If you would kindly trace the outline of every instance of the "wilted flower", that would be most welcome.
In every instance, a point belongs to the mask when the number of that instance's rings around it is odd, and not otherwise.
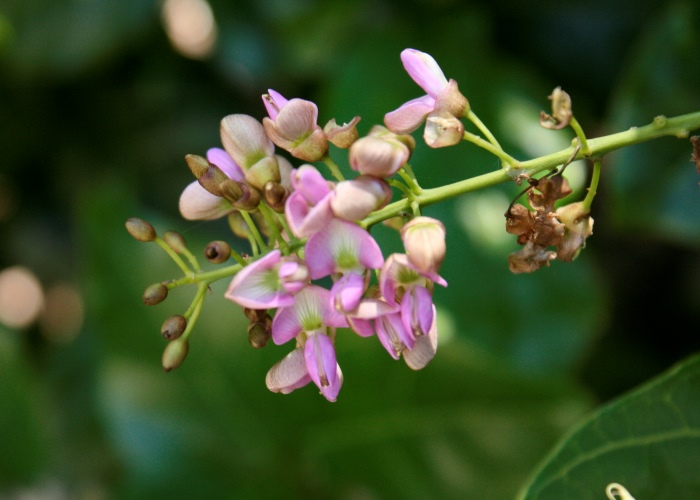
[[[560,221],[565,226],[565,231],[560,243],[557,247],[557,258],[562,261],[566,262],[570,262],[577,257],[581,249],[585,247],[585,241],[591,235],[594,221],[587,208],[582,202],[577,202],[558,208],[556,213]]]

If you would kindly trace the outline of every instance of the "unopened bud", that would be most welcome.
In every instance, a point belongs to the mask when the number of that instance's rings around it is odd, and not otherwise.
[[[255,210],[258,206],[260,202],[260,196],[259,192],[255,189],[246,184],[241,184],[242,192],[242,196],[237,201],[233,203],[233,206],[240,210],[251,211]]]
[[[266,346],[271,337],[271,325],[268,325],[264,322],[258,322],[249,324],[247,331],[250,345],[255,348],[262,348]]]
[[[148,242],[155,240],[157,236],[156,232],[152,225],[146,221],[139,218],[128,218],[125,224],[127,230],[137,241]]]
[[[250,185],[257,189],[262,189],[266,182],[271,181],[280,182],[281,178],[277,158],[274,156],[267,156],[249,167],[249,168],[245,173],[245,179]]]
[[[161,335],[167,340],[174,340],[181,336],[185,330],[187,325],[187,321],[185,317],[180,315],[174,315],[165,320],[161,328]]]
[[[217,264],[225,262],[230,258],[231,252],[231,248],[227,242],[217,240],[209,243],[206,247],[204,251],[205,257],[211,262]]]
[[[263,188],[263,197],[268,206],[277,212],[282,213],[284,212],[284,207],[288,194],[287,189],[280,183],[272,181],[268,181]]]
[[[184,237],[180,234],[174,231],[166,231],[163,236],[164,241],[177,253],[181,253],[187,249],[187,245]]]
[[[437,272],[439,269],[445,257],[446,250],[445,237],[446,234],[444,225],[439,221],[430,217],[420,216],[413,219],[404,226],[401,231],[401,235],[409,260],[419,269],[424,272]]]
[[[145,304],[150,306],[155,305],[160,303],[167,298],[168,294],[168,287],[161,283],[154,283],[146,288],[143,294],[142,299]]]
[[[162,357],[162,365],[165,372],[168,372],[179,367],[185,359],[188,353],[189,345],[187,340],[181,338],[169,342],[164,351]]]
[[[259,309],[243,308],[243,312],[246,317],[251,323],[264,321],[265,317],[269,315],[267,309]]]

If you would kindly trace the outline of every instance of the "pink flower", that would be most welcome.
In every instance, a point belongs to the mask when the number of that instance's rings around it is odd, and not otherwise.
[[[294,170],[291,175],[291,183],[294,190],[286,200],[285,213],[287,221],[293,234],[298,237],[308,237],[326,226],[333,216],[331,208],[331,187],[328,182],[315,167],[308,165],[303,165],[298,169]]]
[[[246,266],[235,275],[224,296],[247,309],[266,309],[293,305],[294,301],[293,295],[309,283],[309,270],[305,263],[295,256],[282,257],[279,250],[273,250],[262,258]]]
[[[333,342],[326,332],[328,328],[347,327],[347,322],[343,315],[336,312],[330,305],[330,292],[316,285],[308,285],[295,295],[293,304],[279,308],[272,322],[272,339],[278,346],[296,338],[299,345],[303,345],[305,365],[309,376],[329,401],[335,401],[342,384],[342,374],[337,364]],[[304,381],[298,368],[295,372],[292,390]]]
[[[328,141],[324,132],[317,123],[318,113],[318,108],[313,102],[297,98],[288,100],[278,93],[270,89],[268,94],[263,95],[263,101],[270,117],[263,118],[263,125],[268,136],[275,144],[291,153],[294,157],[307,161],[317,161],[323,158],[328,150]]]
[[[307,242],[305,256],[311,272],[311,279],[319,279],[332,274],[343,274],[351,272],[361,275],[368,269],[380,269],[384,262],[381,250],[376,242],[367,231],[354,223],[338,219],[332,219],[325,227],[311,236]]]
[[[429,54],[412,49],[405,49],[401,54],[401,59],[408,75],[428,94],[407,102],[396,110],[386,114],[384,122],[391,131],[398,134],[405,134],[416,130],[425,120],[428,115],[436,110],[445,111],[458,118],[464,116],[469,106],[468,101],[460,93],[454,80],[448,81],[436,61]]]

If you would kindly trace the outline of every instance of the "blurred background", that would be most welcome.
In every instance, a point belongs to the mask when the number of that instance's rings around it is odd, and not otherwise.
[[[448,77],[455,78],[474,109],[512,155],[523,160],[567,147],[572,134],[539,128],[538,117],[555,85],[572,95],[575,114],[590,138],[648,123],[658,114],[670,116],[700,110],[700,7],[693,1],[488,2],[445,0],[255,0],[4,0],[0,5],[0,371],[0,497],[13,499],[196,498],[510,498],[562,434],[590,411],[652,377],[699,349],[700,295],[700,196],[689,141],[666,138],[608,155],[593,212],[595,227],[586,249],[573,265],[556,262],[532,275],[510,275],[506,257],[519,246],[505,231],[503,214],[518,188],[502,185],[428,208],[425,213],[446,222],[449,252],[442,271],[450,286],[435,292],[441,339],[437,357],[418,374],[391,359],[376,341],[341,331],[336,346],[346,380],[337,403],[330,404],[310,386],[285,396],[266,391],[265,373],[290,347],[250,348],[241,309],[221,297],[227,283],[215,285],[191,340],[189,357],[179,370],[165,374],[160,366],[162,320],[186,310],[195,288],[176,289],[164,303],[148,309],[140,300],[148,284],[177,277],[180,270],[154,245],[137,243],[123,228],[127,217],[144,217],[160,231],[179,230],[198,256],[210,239],[232,239],[224,221],[188,222],[178,217],[178,196],[192,178],[183,157],[219,145],[219,119],[230,113],[265,114],[260,96],[269,88],[318,103],[321,125],[335,117],[340,124],[359,114],[362,135],[387,112],[423,93],[403,71],[398,54],[407,46],[432,53]],[[438,186],[497,169],[499,161],[467,144],[435,152],[420,144],[411,162],[424,188]],[[584,197],[588,165],[574,164],[567,170],[576,200]],[[397,236],[384,227],[375,231],[386,253],[400,249]],[[346,168],[345,151],[333,149],[330,154]]]

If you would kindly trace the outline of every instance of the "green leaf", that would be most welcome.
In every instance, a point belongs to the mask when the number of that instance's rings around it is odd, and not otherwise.
[[[700,355],[696,355],[629,394],[603,407],[565,438],[541,467],[520,495],[521,499],[568,499],[601,499],[607,484],[615,482],[624,485],[634,497],[641,499],[694,499],[700,497],[700,477],[696,471],[700,460]]]

